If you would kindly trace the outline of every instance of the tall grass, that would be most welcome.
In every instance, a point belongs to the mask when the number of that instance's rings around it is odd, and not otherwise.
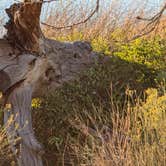
[[[1,126],[0,124],[0,164],[1,166],[12,165],[14,166],[15,165],[15,161],[13,152],[11,151],[11,147],[9,143],[11,137],[12,142],[13,141],[12,143],[14,144],[14,142],[17,142],[13,135],[11,135],[15,132],[13,130],[10,136],[9,134],[8,136],[7,132],[10,127],[10,126],[13,122],[13,117],[10,117],[8,121],[5,126]]]
[[[59,165],[79,165],[96,166],[101,165],[106,166],[113,165],[163,165],[165,160],[164,151],[165,145],[164,141],[165,133],[165,110],[166,102],[164,81],[161,88],[159,88],[157,71],[142,64],[129,62],[116,57],[112,57],[109,63],[103,64],[98,64],[81,75],[77,80],[65,85],[61,88],[39,101],[35,99],[34,108],[34,126],[39,139],[43,144],[46,150],[46,155],[44,156],[45,164],[50,166]],[[155,87],[159,89],[151,89]]]
[[[85,126],[85,121],[80,124],[85,127],[80,128],[81,132],[85,133],[86,128],[86,136],[91,139],[91,146],[88,141],[83,147],[78,148],[78,145],[75,150],[78,157],[84,157],[84,161],[82,161],[85,165],[104,166],[117,166],[121,165],[126,166],[133,165],[137,166],[138,165],[148,166],[157,165],[165,165],[166,154],[165,153],[165,128],[165,124],[166,96],[158,97],[157,94],[157,90],[153,89],[149,89],[147,92],[149,97],[143,102],[137,102],[135,107],[131,107],[130,101],[126,103],[127,105],[123,112],[112,103],[110,113],[110,117],[107,117],[112,119],[112,127],[110,128],[107,126],[103,126],[99,128],[99,124],[95,120],[94,118],[89,117],[93,121],[94,129],[92,134],[92,129],[88,130],[88,126]],[[132,97],[131,92],[128,93],[130,99]],[[78,152],[82,150],[84,148],[84,154]],[[104,110],[98,110],[100,111],[104,113]],[[95,114],[95,118],[99,114]],[[89,136],[87,133],[89,132]]]
[[[62,40],[87,40],[91,41],[96,38],[101,37],[105,39],[105,40],[109,40],[110,43],[119,41],[120,42],[124,42],[130,39],[137,34],[141,33],[143,28],[146,26],[147,22],[138,20],[137,16],[144,18],[148,18],[152,16],[160,10],[164,3],[160,3],[161,7],[159,6],[155,6],[155,4],[152,8],[150,2],[137,0],[137,1],[132,0],[126,3],[122,0],[118,0],[108,1],[101,0],[100,5],[100,9],[98,13],[88,22],[86,24],[82,24],[78,26],[73,26],[72,28],[56,29],[52,29],[45,27],[43,27],[46,36],[51,37],[55,39]],[[49,6],[47,10],[45,9],[43,14],[45,19],[47,23],[52,25],[56,27],[64,27],[73,23],[79,22],[80,20],[84,20],[90,12],[91,12],[95,5],[95,1],[82,1],[78,4],[70,1],[67,2],[57,3],[53,6],[51,12]],[[151,33],[148,37],[158,34],[165,38],[165,17],[163,17],[158,26],[156,30]]]
[[[142,99],[137,95],[135,91],[128,89],[126,91],[126,95],[123,107],[117,103],[117,101],[110,97],[110,105],[106,109],[102,104],[96,107],[94,103],[91,109],[77,104],[78,108],[69,108],[68,110],[62,110],[59,112],[54,104],[55,96],[51,96],[52,101],[44,100],[39,107],[39,109],[45,112],[36,112],[39,120],[35,126],[37,131],[40,131],[39,137],[45,146],[47,151],[45,158],[46,164],[50,166],[56,165],[105,166],[117,166],[121,165],[126,166],[130,166],[134,165],[137,166],[141,165],[146,166],[164,166],[166,159],[165,148],[166,146],[165,141],[166,135],[165,128],[166,116],[165,112],[166,108],[166,94],[160,95],[156,89],[148,89],[145,94],[146,98]],[[61,103],[56,107],[61,107]],[[47,117],[42,117],[44,113]],[[47,128],[46,134],[43,132]],[[41,126],[36,126],[36,125],[41,124]],[[45,134],[42,138],[41,135]]]

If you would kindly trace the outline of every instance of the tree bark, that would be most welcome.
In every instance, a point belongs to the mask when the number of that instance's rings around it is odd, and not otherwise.
[[[45,44],[47,49],[47,56],[36,57],[36,56],[29,54],[22,54],[18,56],[16,55],[6,54],[5,48],[10,48],[9,44],[4,45],[1,48],[1,41],[0,44],[0,91],[2,91],[4,95],[4,103],[11,104],[11,111],[5,111],[4,121],[7,125],[7,121],[13,116],[13,121],[8,127],[7,132],[8,130],[9,143],[11,144],[11,148],[13,152],[16,156],[19,165],[24,166],[38,166],[42,165],[42,161],[41,156],[43,152],[42,148],[35,138],[32,126],[31,115],[31,101],[33,97],[37,96],[41,96],[58,87],[63,85],[64,82],[67,82],[73,79],[82,71],[92,65],[92,62],[95,62],[94,55],[89,44],[85,42],[63,43],[47,39]],[[15,143],[15,139],[20,139],[20,142]]]
[[[32,1],[34,2],[28,1],[27,0],[22,3],[18,3],[14,4],[7,9],[6,8],[6,13],[7,13],[9,17],[9,21],[6,23],[5,28],[7,29],[7,33],[6,38],[15,48],[17,48],[22,51],[34,52],[38,54],[44,49],[42,47],[41,49],[42,43],[42,38],[44,38],[44,37],[40,28],[40,16],[42,5],[41,1]]]
[[[9,85],[6,87],[2,86],[3,90],[5,89],[4,94],[5,100],[5,104],[10,104],[12,108],[8,111],[4,111],[4,122],[7,126],[8,139],[11,146],[12,150],[16,157],[18,162],[19,166],[42,166],[42,155],[44,152],[42,147],[35,138],[33,128],[32,126],[31,107],[32,96],[34,92],[37,83],[41,77],[45,72],[49,66],[45,57],[41,57],[36,60],[37,61],[32,67],[31,61],[34,57],[31,55],[25,55],[26,59],[22,55],[18,61],[21,61],[23,58],[25,66],[23,66],[18,63],[15,68],[16,69],[13,73],[12,77],[10,72],[11,72],[10,68],[14,69],[9,62],[13,62],[8,60],[9,66],[3,69],[0,73],[5,73],[4,78]],[[12,121],[8,126],[7,123],[11,116],[14,116]],[[18,70],[22,70],[23,75],[18,76]],[[9,78],[9,82],[5,77]],[[18,83],[19,79],[22,81]],[[16,78],[17,82],[13,79]],[[20,141],[14,141],[18,139]]]
[[[31,86],[27,86],[25,87],[20,87],[16,89],[12,92],[10,96],[9,101],[11,104],[11,111],[9,112],[5,111],[5,123],[7,123],[7,120],[10,118],[11,114],[14,118],[13,122],[10,125],[10,130],[8,130],[8,135],[14,135],[15,138],[9,140],[12,147],[12,149],[17,158],[18,164],[20,166],[42,166],[42,161],[41,157],[43,153],[43,150],[41,145],[39,144],[34,135],[32,124],[31,113],[31,108],[32,92],[32,88]],[[20,140],[20,142],[16,144],[14,144],[14,139],[16,139]],[[14,132],[15,134],[12,133]]]
[[[48,89],[52,90],[75,78],[79,73],[95,62],[96,54],[92,52],[92,49],[89,43],[85,42],[64,43],[44,38],[40,28],[40,14],[42,5],[42,1],[34,2],[27,0],[23,3],[15,4],[8,9],[6,11],[9,17],[9,21],[6,25],[7,33],[5,40],[0,40],[0,89],[3,93],[4,100],[4,104],[10,104],[12,109],[4,112],[4,120],[7,127],[8,138],[11,148],[17,159],[19,166],[42,166],[42,159],[43,149],[36,139],[33,131],[31,115],[31,101],[34,96],[40,96],[48,92]],[[9,126],[7,123],[11,116],[13,116],[13,120]]]

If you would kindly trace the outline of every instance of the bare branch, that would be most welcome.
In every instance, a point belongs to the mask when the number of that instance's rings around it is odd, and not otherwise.
[[[75,26],[77,26],[81,24],[84,24],[93,17],[96,12],[98,12],[100,4],[100,0],[97,0],[96,2],[96,6],[94,10],[92,11],[88,17],[81,21],[76,23],[74,23],[70,25],[57,27],[52,25],[50,25],[44,22],[42,22],[43,25],[48,27],[49,28],[56,29],[56,30],[60,29],[71,28]]]
[[[160,18],[163,14],[166,9],[166,3],[161,10],[155,15],[151,18],[143,18],[139,16],[136,18],[138,19],[146,21],[151,21],[151,22],[156,20]]]
[[[41,3],[48,3],[56,1],[59,1],[57,0],[46,0]]]
[[[56,1],[59,1],[57,0],[35,0],[37,1],[31,0],[24,0],[24,3],[48,3]],[[15,0],[16,2],[21,3],[23,2],[19,0]]]
[[[166,2],[165,4],[159,12],[152,17],[150,18],[143,18],[139,16],[138,15],[137,19],[145,21],[149,21],[148,22],[145,27],[141,30],[141,33],[136,35],[131,39],[130,38],[129,42],[141,37],[145,36],[152,32],[157,28],[160,23],[161,17],[162,17],[164,12],[166,9]]]

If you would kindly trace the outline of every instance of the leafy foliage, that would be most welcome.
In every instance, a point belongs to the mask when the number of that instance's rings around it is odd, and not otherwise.
[[[165,55],[166,45],[166,41],[156,37],[157,38],[149,39],[138,39],[132,42],[132,43],[120,45],[118,49],[119,50],[114,53],[115,56],[118,56],[127,61],[134,62],[145,65],[148,67],[156,69],[160,69],[165,67]]]
[[[124,112],[128,106],[127,101],[132,103],[130,110],[135,104],[135,100],[144,94],[143,91],[149,87],[157,87],[156,83],[157,71],[141,64],[128,62],[117,57],[113,56],[105,64],[103,61],[103,57],[101,54],[101,63],[97,64],[93,67],[78,77],[78,79],[70,83],[66,83],[63,87],[48,95],[37,104],[34,101],[34,126],[39,139],[44,145],[47,151],[46,158],[52,158],[52,163],[48,163],[53,166],[55,163],[60,166],[63,162],[67,163],[84,164],[92,161],[96,154],[92,145],[95,144],[99,149],[100,144],[93,136],[87,137],[74,125],[78,124],[82,124],[98,131],[102,130],[104,126],[108,126],[111,130],[113,127],[113,113],[119,112],[120,117],[125,115]],[[130,89],[135,95],[128,99],[126,89]],[[78,157],[76,154],[76,148],[79,152]],[[60,159],[54,162],[53,158]],[[132,128],[137,131],[136,126]],[[113,100],[116,104],[112,105]],[[133,119],[130,123],[134,123]]]
[[[165,75],[166,71],[165,60],[166,41],[158,37],[151,39],[138,39],[130,43],[115,42],[125,37],[119,29],[110,35],[110,39],[100,36],[90,39],[93,49],[101,53],[100,62],[84,73],[76,80],[70,83],[66,83],[63,87],[46,96],[41,100],[36,99],[33,103],[34,113],[34,126],[39,139],[44,145],[47,152],[45,158],[51,158],[48,165],[55,165],[70,164],[79,165],[83,164],[96,165],[116,165],[120,164],[123,165],[129,163],[145,165],[149,163],[158,165],[163,163],[162,153],[164,152],[163,145],[165,136],[164,131],[164,112],[166,103],[165,92]],[[67,41],[80,40],[84,40],[84,36],[81,32],[76,32],[71,35],[59,37],[58,40]],[[99,139],[103,132],[105,127],[111,130],[112,137],[111,142],[105,145]],[[88,127],[96,132],[96,134],[88,134]],[[111,160],[107,160],[105,156],[107,153],[111,154]],[[109,55],[110,59],[104,62],[102,58]]]

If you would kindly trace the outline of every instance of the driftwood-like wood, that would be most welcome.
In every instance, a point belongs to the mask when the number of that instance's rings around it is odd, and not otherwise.
[[[10,80],[7,87],[5,87],[4,95],[6,99],[6,104],[11,104],[11,110],[4,112],[5,116],[4,121],[6,125],[8,120],[12,116],[14,117],[7,131],[9,138],[12,134],[15,138],[9,139],[9,143],[10,143],[13,151],[16,156],[19,166],[42,166],[42,162],[41,155],[43,154],[43,150],[41,146],[35,138],[32,126],[31,113],[31,107],[32,95],[35,87],[40,78],[45,72],[49,68],[47,60],[45,57],[41,57],[35,60],[36,56],[26,54],[20,56],[16,58],[16,64],[14,60],[14,66],[13,64],[13,60],[7,59],[8,65],[1,70],[0,73],[5,74]],[[16,146],[14,143],[14,139],[20,139],[20,143]],[[18,151],[16,155],[16,150]],[[21,80],[21,85],[20,83]]]
[[[6,9],[6,13],[7,13],[9,17],[9,21],[6,23],[5,28],[7,29],[7,33],[6,38],[15,48],[17,48],[22,51],[26,51],[38,53],[41,51],[40,45],[41,45],[43,35],[42,34],[40,27],[40,15],[41,11],[42,3],[38,3],[34,1],[34,3],[30,3],[30,1],[25,1],[24,3],[20,3],[14,4],[8,9]]]
[[[26,1],[26,3],[13,4],[7,11],[10,19],[6,26],[7,30],[7,34],[5,38],[0,40],[0,89],[3,93],[4,100],[4,104],[10,104],[12,109],[4,112],[4,119],[5,125],[12,115],[14,118],[7,130],[9,142],[12,150],[16,157],[19,166],[42,166],[42,155],[44,151],[42,147],[35,138],[32,125],[31,114],[31,104],[32,98],[37,96],[39,97],[63,85],[64,82],[67,82],[73,79],[82,71],[94,64],[97,59],[96,53],[93,52],[89,42],[79,42],[81,41],[70,43],[60,42],[44,38],[40,29],[39,21],[42,3],[30,3],[30,1]],[[15,143],[14,140],[20,138],[19,142]]]
[[[37,96],[39,97],[63,85],[63,83],[75,79],[78,74],[82,71],[91,66],[96,61],[97,57],[95,53],[92,50],[89,44],[85,42],[63,43],[48,39],[45,42],[45,47],[47,51],[47,57],[37,57],[31,54],[23,54],[18,56],[9,54],[8,57],[5,53],[4,48],[10,47],[10,45],[4,46],[2,50],[0,46],[0,75],[4,77],[0,77],[0,91],[7,92],[7,103],[11,104],[11,111],[5,111],[5,124],[12,114],[14,116],[14,120],[9,129],[8,130],[8,135],[13,135],[17,138],[21,138],[20,146],[15,146],[12,142],[14,138],[10,141],[13,152],[18,151],[16,157],[21,166],[38,166],[42,165],[41,154],[42,156],[44,150],[36,147],[41,147],[37,141],[34,136],[32,125],[31,116],[31,99]],[[19,129],[15,129],[16,124],[18,123]]]
[[[8,101],[11,103],[11,112],[5,111],[5,123],[7,123],[7,121],[12,115],[14,118],[14,120],[10,125],[7,131],[9,136],[13,135],[12,139],[10,136],[9,142],[15,155],[17,159],[18,163],[19,166],[43,166],[41,157],[43,153],[43,150],[41,146],[35,138],[32,126],[31,119],[31,109],[32,91],[32,87],[30,86],[26,86],[28,87],[23,86],[18,88],[12,92]],[[15,139],[19,140],[20,138],[20,142],[15,142]],[[17,128],[15,127],[18,126]]]

